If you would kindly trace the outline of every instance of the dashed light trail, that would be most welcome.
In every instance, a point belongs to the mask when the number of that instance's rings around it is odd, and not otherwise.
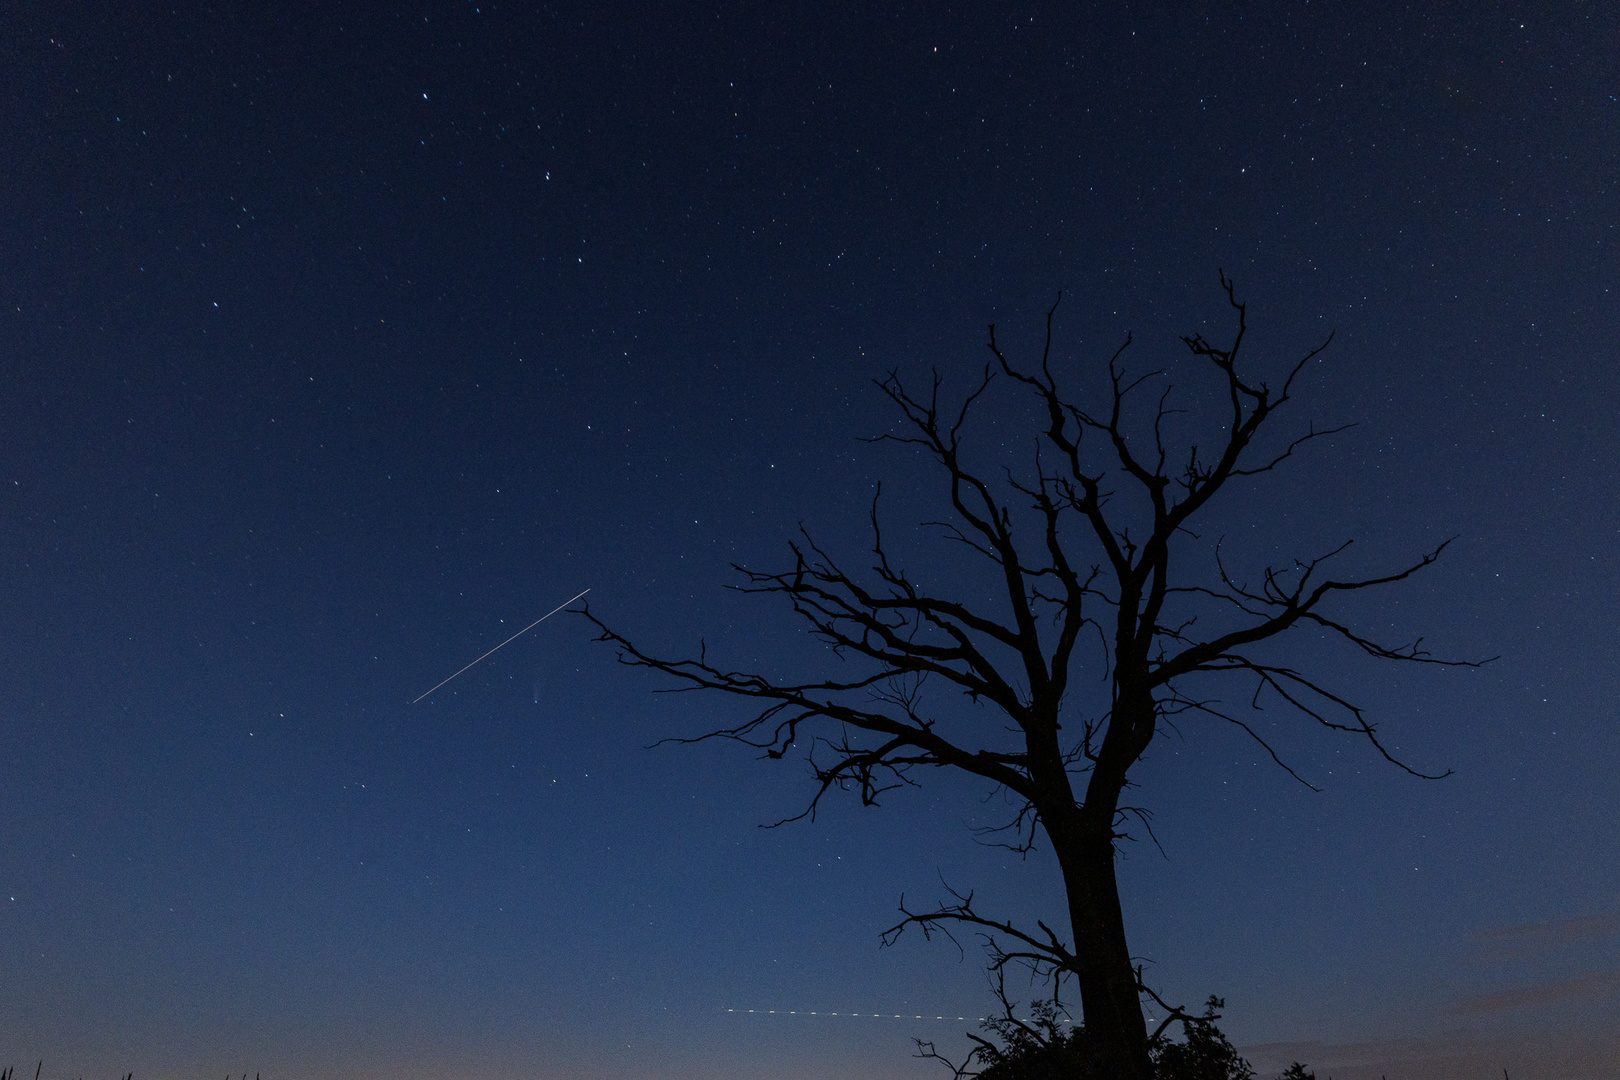
[[[750,1009],[726,1008],[725,1012],[741,1015],[756,1015],[840,1017],[854,1018],[907,1019],[946,1021],[965,1021],[982,1022],[990,1018],[940,1015],[932,1016],[921,1014],[889,1014],[776,1009]],[[1073,1023],[1072,1019],[1063,1019],[1061,1023]]]

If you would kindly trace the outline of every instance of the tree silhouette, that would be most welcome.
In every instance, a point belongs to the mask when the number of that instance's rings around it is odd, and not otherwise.
[[[1099,411],[1086,410],[1060,386],[1051,357],[1054,304],[1038,368],[1017,367],[999,347],[991,325],[988,362],[974,387],[949,413],[942,410],[937,370],[928,394],[916,395],[892,372],[878,384],[905,420],[902,433],[874,441],[894,441],[922,449],[941,471],[953,518],[938,524],[945,536],[982,556],[995,604],[973,604],[921,587],[890,559],[872,501],[873,566],[852,573],[802,528],[790,568],[772,573],[738,567],[741,591],[783,597],[841,665],[817,681],[788,682],[717,665],[706,655],[670,661],[643,650],[586,611],[622,662],[676,677],[682,688],[718,691],[758,703],[757,712],[740,724],[679,740],[735,739],[778,759],[803,746],[818,783],[803,814],[811,816],[831,789],[853,791],[875,805],[885,790],[915,782],[919,770],[952,766],[1008,791],[1019,810],[1007,827],[1019,851],[1044,834],[1067,889],[1067,939],[1045,921],[1024,928],[980,913],[970,892],[932,910],[913,910],[901,901],[902,918],[885,941],[913,926],[928,934],[967,926],[986,938],[993,971],[1017,961],[1056,981],[1076,983],[1099,1067],[1116,1080],[1147,1080],[1154,1073],[1140,996],[1171,1008],[1144,981],[1127,943],[1115,872],[1116,847],[1131,819],[1147,825],[1147,810],[1122,802],[1130,772],[1165,724],[1197,712],[1233,723],[1299,778],[1239,714],[1202,695],[1212,676],[1246,679],[1245,696],[1274,696],[1317,725],[1362,737],[1387,759],[1417,777],[1380,742],[1374,725],[1344,693],[1254,647],[1300,626],[1318,629],[1374,658],[1438,664],[1420,645],[1386,646],[1341,620],[1331,610],[1343,596],[1404,580],[1437,560],[1445,544],[1386,574],[1334,577],[1328,565],[1349,544],[1245,581],[1222,562],[1216,543],[1199,539],[1188,526],[1228,485],[1278,468],[1306,445],[1340,430],[1314,428],[1256,451],[1256,438],[1291,397],[1296,378],[1329,342],[1309,351],[1286,371],[1279,389],[1240,370],[1247,310],[1220,276],[1238,327],[1229,345],[1183,337],[1196,366],[1213,375],[1221,403],[1210,421],[1219,428],[1215,451],[1192,445],[1177,453],[1175,466],[1166,434],[1178,422],[1166,373],[1128,374],[1123,364],[1129,336],[1107,362],[1110,393]],[[976,405],[998,382],[1034,395],[1036,456],[1023,477],[995,481],[966,457],[963,432]],[[1065,704],[1077,667],[1102,676],[1110,689],[1107,707],[1091,716]],[[1214,547],[1213,570],[1198,578],[1184,545]],[[1127,419],[1144,388],[1163,384],[1139,426]],[[931,691],[943,685],[979,708],[944,702]]]

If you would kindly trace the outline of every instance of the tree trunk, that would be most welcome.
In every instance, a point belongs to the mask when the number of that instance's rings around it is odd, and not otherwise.
[[[1074,939],[1074,952],[1085,1028],[1103,1056],[1103,1073],[1112,1080],[1151,1080],[1152,1072],[1146,1028],[1135,973],[1126,940],[1115,872],[1115,855],[1111,828],[1078,827],[1067,838],[1051,837],[1064,876]]]

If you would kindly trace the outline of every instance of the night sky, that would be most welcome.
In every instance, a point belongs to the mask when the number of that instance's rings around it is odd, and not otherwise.
[[[1596,0],[1512,4],[583,4],[4,5],[0,50],[0,1063],[52,1077],[459,1077],[908,1080],[946,1075],[911,1056],[916,1036],[958,1055],[993,1002],[974,943],[878,942],[899,911],[960,886],[1008,917],[1062,919],[1054,867],[974,843],[1007,808],[971,782],[940,775],[871,809],[832,799],[814,824],[759,828],[804,809],[813,785],[803,761],[760,762],[739,745],[648,746],[741,717],[733,702],[653,693],[667,683],[619,666],[582,617],[559,613],[413,706],[413,697],[584,588],[592,612],[650,648],[808,674],[827,660],[780,605],[730,592],[731,563],[782,569],[799,524],[858,567],[877,481],[897,553],[923,577],[973,590],[970,563],[914,524],[940,515],[939,479],[915,453],[862,438],[900,429],[872,379],[940,370],[948,398],[971,387],[991,325],[1013,357],[1033,361],[1055,298],[1055,362],[1090,401],[1127,331],[1133,371],[1166,367],[1187,409],[1214,400],[1178,335],[1232,333],[1220,269],[1249,304],[1248,363],[1273,376],[1335,331],[1277,429],[1355,424],[1212,510],[1199,536],[1249,572],[1354,540],[1354,569],[1389,568],[1456,536],[1437,567],[1346,609],[1368,631],[1491,665],[1475,670],[1372,664],[1305,633],[1288,654],[1357,695],[1402,760],[1450,778],[1414,780],[1367,746],[1270,709],[1257,721],[1314,794],[1232,727],[1187,718],[1149,752],[1132,799],[1155,810],[1158,841],[1126,845],[1120,874],[1132,949],[1171,1000],[1227,999],[1223,1029],[1266,1076],[1297,1058],[1337,1080],[1620,1077],[1620,614],[1620,98],[1620,14]],[[989,472],[1031,461],[1026,397],[1000,385],[967,443]]]

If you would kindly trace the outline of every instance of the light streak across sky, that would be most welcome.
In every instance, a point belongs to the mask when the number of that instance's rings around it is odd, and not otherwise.
[[[415,704],[501,648],[559,611],[588,593],[591,589],[586,589],[553,609],[460,669],[413,700],[411,704]]]

